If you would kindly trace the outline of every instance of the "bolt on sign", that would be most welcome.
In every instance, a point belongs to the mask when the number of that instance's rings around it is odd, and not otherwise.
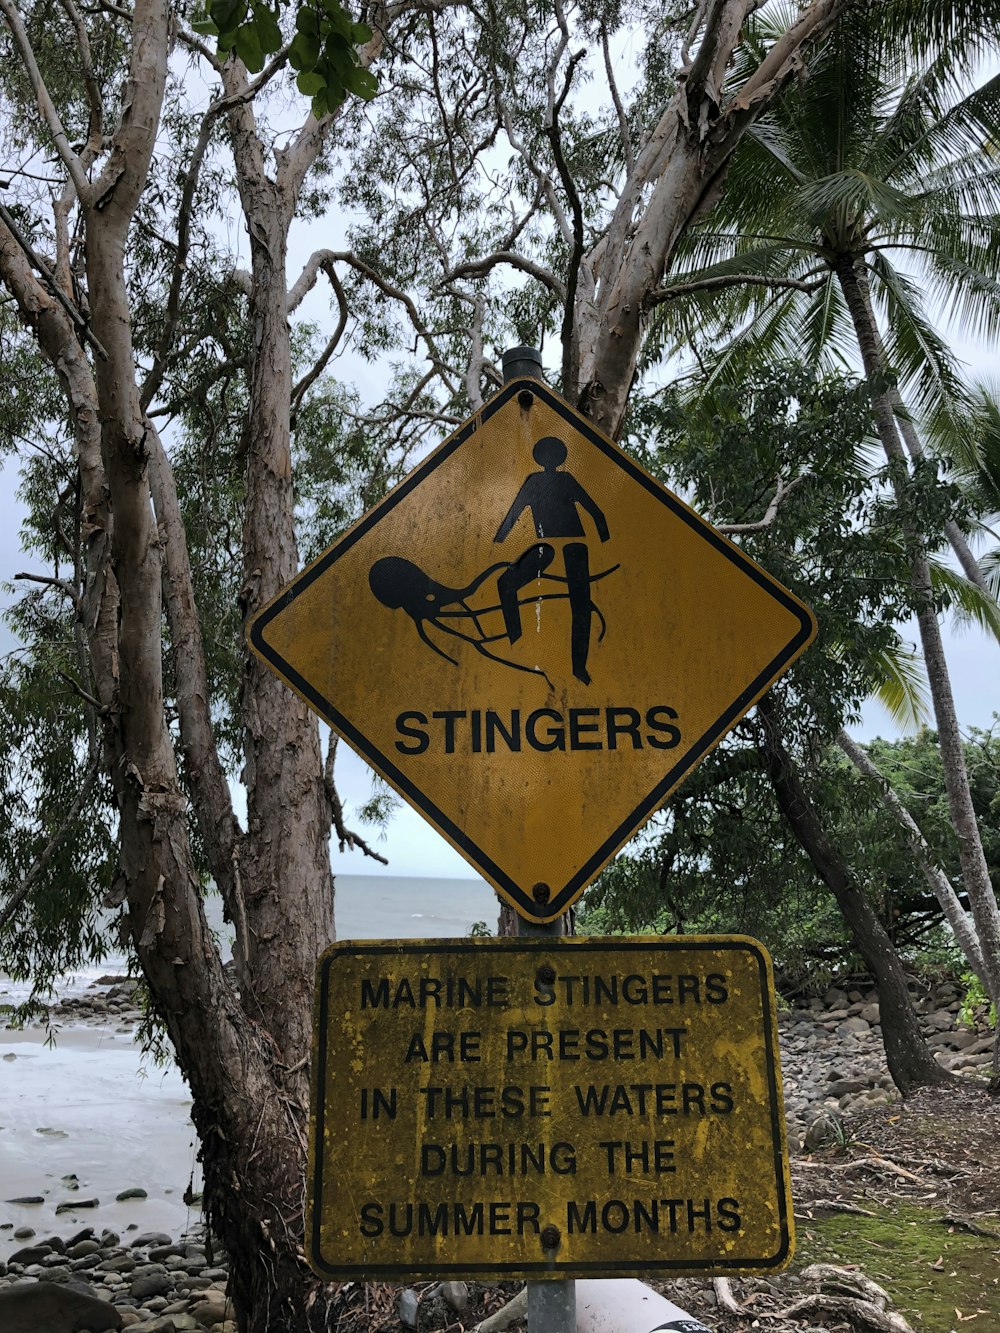
[[[519,939],[342,943],[329,948],[318,964],[313,1102],[306,1237],[310,1265],[323,1278],[371,1280],[449,1276],[511,1278],[774,1272],[792,1257],[793,1227],[770,959],[759,942],[737,937]]]
[[[618,849],[804,649],[816,630],[807,608],[545,385],[529,379],[507,385],[256,615],[248,632],[253,649],[414,807],[526,918],[549,922],[565,911]]]

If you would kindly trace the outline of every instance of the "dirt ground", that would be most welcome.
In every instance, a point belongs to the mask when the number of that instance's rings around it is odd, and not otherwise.
[[[792,1159],[797,1245],[792,1265],[776,1277],[711,1282],[691,1278],[654,1286],[716,1333],[743,1333],[756,1329],[779,1333],[1000,1333],[1000,1096],[991,1094],[984,1083],[965,1083],[923,1090],[906,1100],[831,1126],[830,1138],[822,1147]],[[468,1333],[512,1299],[520,1286],[470,1286],[468,1309],[458,1313],[443,1303],[433,1282],[414,1286],[419,1301],[419,1330]],[[349,1284],[341,1289],[337,1333],[399,1333],[398,1290],[389,1286]],[[522,1318],[506,1325],[514,1333],[526,1327]]]

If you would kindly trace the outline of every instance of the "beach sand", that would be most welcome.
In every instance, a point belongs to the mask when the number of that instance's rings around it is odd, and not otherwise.
[[[176,1067],[159,1068],[135,1045],[131,1029],[122,1032],[120,1022],[62,1027],[54,1047],[45,1045],[45,1029],[0,1030],[0,1261],[29,1241],[14,1236],[15,1229],[32,1228],[38,1237],[73,1235],[86,1226],[117,1231],[125,1238],[129,1230],[181,1233],[198,1220],[198,1206],[189,1209],[182,1199],[190,1183],[200,1192],[200,1171],[186,1085]],[[118,1194],[133,1187],[146,1190],[147,1198],[116,1202]],[[42,1197],[43,1203],[17,1204],[9,1201],[24,1196]],[[80,1207],[80,1201],[99,1199],[97,1207]],[[57,1214],[56,1207],[69,1203],[77,1206]]]

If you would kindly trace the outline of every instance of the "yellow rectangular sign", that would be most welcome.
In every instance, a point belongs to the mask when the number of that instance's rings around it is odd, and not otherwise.
[[[314,1270],[324,1278],[409,1279],[420,1277],[532,1278],[775,1271],[792,1257],[793,1229],[771,967],[764,947],[747,937],[516,939],[337,943],[322,956],[318,971],[307,1251]]]

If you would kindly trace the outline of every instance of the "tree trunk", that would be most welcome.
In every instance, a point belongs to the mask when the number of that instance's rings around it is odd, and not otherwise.
[[[948,878],[935,862],[932,853],[916,823],[895,791],[864,750],[842,729],[835,740],[858,771],[873,782],[880,802],[902,829],[914,858],[931,890],[934,894],[968,964],[989,994],[985,964],[973,923],[962,907]]]
[[[904,1097],[916,1087],[949,1082],[954,1078],[935,1061],[926,1045],[910,1000],[905,976],[897,952],[860,887],[856,883],[844,858],[828,839],[816,809],[808,797],[795,764],[782,743],[775,704],[766,694],[757,707],[762,727],[762,757],[779,806],[795,836],[822,879],[834,895],[850,931],[855,946],[877,982],[882,1034],[890,1074]]]
[[[958,838],[963,880],[981,945],[991,998],[1000,996],[1000,914],[990,876],[972,800],[961,737],[937,613],[935,609],[926,541],[921,533],[908,531],[911,584],[917,599],[916,614],[933,703],[951,820]],[[892,389],[886,385],[886,370],[879,348],[877,327],[867,288],[852,255],[841,255],[834,266],[853,321],[869,385],[879,436],[890,464],[890,472],[897,495],[902,491],[902,476],[907,466],[892,402]]]

